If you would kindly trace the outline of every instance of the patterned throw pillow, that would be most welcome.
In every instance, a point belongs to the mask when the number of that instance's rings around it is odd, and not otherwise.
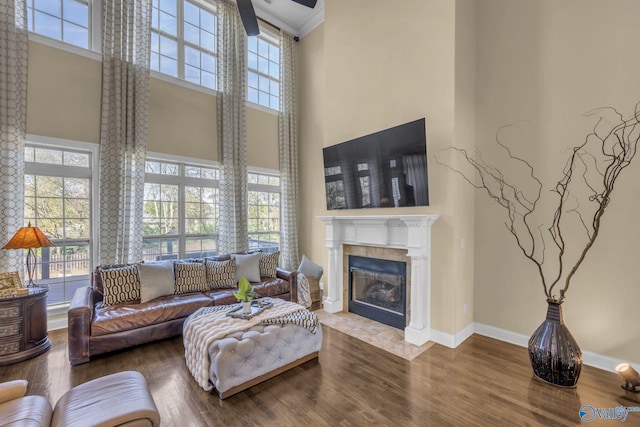
[[[102,306],[109,306],[125,302],[139,300],[140,298],[140,284],[137,267],[135,265],[126,267],[102,270],[100,274],[104,288],[103,302]]]
[[[206,271],[204,263],[196,262],[192,263],[182,262],[175,262],[174,266],[175,278],[175,294],[179,294],[204,291],[209,289],[206,278]]]
[[[235,259],[231,259],[224,261],[219,261],[207,260],[205,261],[207,281],[210,289],[225,288],[232,288],[236,287],[236,266]]]
[[[272,278],[276,277],[276,267],[277,269],[280,253],[280,251],[278,251],[270,254],[266,253],[261,253],[261,256],[259,262],[260,276]]]

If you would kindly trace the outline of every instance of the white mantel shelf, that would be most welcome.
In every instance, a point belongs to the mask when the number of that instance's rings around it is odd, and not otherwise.
[[[344,304],[343,297],[343,244],[385,247],[407,250],[407,256],[411,258],[410,324],[405,328],[405,341],[420,346],[430,340],[431,270],[430,266],[431,252],[431,227],[440,215],[424,215],[366,215],[344,216],[322,216],[316,217],[325,224],[325,244],[329,251],[329,259],[326,295],[323,302],[324,310],[331,313],[343,311]]]

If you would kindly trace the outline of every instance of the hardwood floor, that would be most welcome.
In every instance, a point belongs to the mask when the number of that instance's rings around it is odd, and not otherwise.
[[[204,392],[193,380],[184,363],[181,336],[97,358],[88,363],[72,367],[67,362],[67,330],[51,331],[52,350],[31,360],[0,368],[0,382],[20,378],[29,380],[28,394],[43,394],[53,403],[71,387],[97,377],[124,370],[138,370],[145,376],[161,414],[163,426],[425,426],[568,426],[581,424],[578,411],[583,404],[596,408],[629,407],[640,406],[640,395],[624,392],[616,374],[584,366],[578,388],[561,390],[532,378],[526,349],[475,334],[456,349],[435,345],[410,362],[323,325],[324,339],[319,361],[309,362],[223,401],[213,392]],[[640,413],[630,413],[625,425],[640,425]],[[611,425],[621,421],[596,419],[589,425]]]

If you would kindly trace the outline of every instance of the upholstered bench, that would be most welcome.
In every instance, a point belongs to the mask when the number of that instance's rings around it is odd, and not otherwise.
[[[185,342],[185,356],[187,365],[197,382],[206,390],[215,388],[221,400],[226,398],[306,362],[318,357],[322,342],[322,330],[315,314],[294,303],[274,299],[274,314],[266,310],[250,320],[230,319],[226,314],[233,306],[200,309],[186,320],[183,335]],[[222,329],[230,333],[221,333]]]

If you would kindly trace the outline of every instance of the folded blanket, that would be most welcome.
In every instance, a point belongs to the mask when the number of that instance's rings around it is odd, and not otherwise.
[[[209,347],[213,342],[233,333],[243,331],[263,322],[273,322],[278,319],[300,311],[307,311],[298,304],[278,299],[272,299],[273,307],[264,311],[248,320],[234,318],[227,316],[227,312],[238,307],[234,305],[209,307],[199,309],[186,319],[183,328],[183,341],[185,349],[185,361],[188,368],[194,378],[203,389],[209,392],[213,387],[209,381],[210,360],[208,352]],[[299,321],[304,324],[313,325],[313,320],[302,316]],[[315,327],[317,326],[317,317]]]

